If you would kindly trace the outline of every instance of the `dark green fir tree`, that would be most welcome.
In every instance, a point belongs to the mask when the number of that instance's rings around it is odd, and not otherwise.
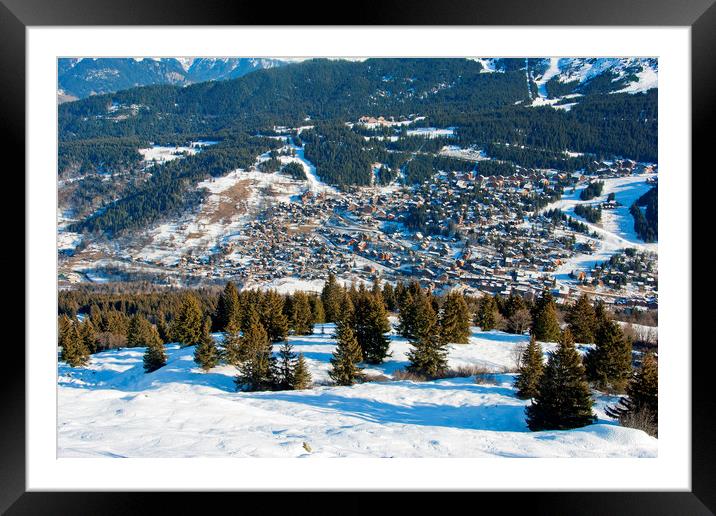
[[[155,371],[165,365],[167,361],[167,357],[162,339],[157,329],[152,326],[145,344],[146,348],[143,359],[143,363],[145,372],[148,373]]]
[[[279,350],[276,371],[276,378],[275,378],[277,389],[282,390],[291,390],[294,383],[295,363],[297,359],[296,355],[293,352],[293,347],[287,339],[281,346]]]
[[[257,317],[253,317],[242,337],[242,346],[246,357],[239,365],[239,373],[236,378],[237,388],[243,388],[249,391],[271,390],[275,384],[275,359],[272,353],[272,344],[265,329]]]
[[[173,335],[182,346],[189,346],[198,344],[201,340],[203,328],[203,317],[200,303],[196,296],[190,292],[186,292],[182,298],[178,312],[173,322]]]
[[[574,337],[576,342],[583,343],[594,343],[594,334],[596,327],[596,315],[593,307],[586,294],[582,294],[578,299],[569,309],[565,318]]]
[[[626,389],[626,396],[621,398],[618,404],[614,407],[607,407],[606,412],[608,416],[619,420],[623,426],[637,427],[646,431],[651,435],[658,436],[658,363],[654,353],[648,352],[643,357],[641,365],[633,375]]]
[[[283,342],[288,337],[289,321],[283,310],[284,306],[284,300],[282,296],[275,291],[272,290],[265,293],[262,299],[259,313],[259,317],[271,343]]]
[[[245,357],[245,354],[242,345],[242,339],[241,328],[239,322],[231,319],[225,329],[223,347],[222,357],[227,364],[237,366],[242,362]],[[258,320],[254,310],[251,306],[248,310],[254,314],[254,319]]]
[[[337,283],[336,276],[330,272],[328,277],[321,293],[321,299],[325,313],[325,320],[328,322],[337,322],[339,314],[341,301],[343,296],[343,288]]]
[[[215,342],[211,334],[211,321],[210,317],[206,317],[202,329],[202,334],[200,342],[197,345],[194,354],[194,361],[204,372],[208,371],[217,365],[219,361],[219,352]]]
[[[236,319],[240,320],[241,315],[240,311],[239,294],[237,289],[233,282],[229,281],[220,295],[217,304],[214,320],[214,329],[217,331],[224,331],[227,326],[232,319]]]
[[[337,333],[336,334],[336,348],[331,359],[331,368],[329,372],[329,376],[337,385],[346,386],[352,385],[363,378],[362,370],[358,365],[362,360],[362,352],[353,330],[353,323],[352,302],[347,294],[340,306],[339,320],[336,324]]]
[[[597,389],[618,392],[624,392],[632,371],[631,365],[632,357],[632,347],[631,340],[625,336],[616,322],[604,319],[598,327],[595,336],[595,346],[587,352],[585,362],[588,379],[593,383]]]
[[[313,324],[314,316],[311,309],[311,304],[308,296],[303,292],[296,292],[293,296],[291,306],[291,325],[295,335],[311,335],[313,332]]]
[[[411,372],[428,378],[437,377],[447,369],[447,342],[445,341],[439,326],[436,314],[428,297],[422,295],[417,301],[415,308],[414,335],[411,341],[412,348],[407,354],[410,363],[407,369]]]
[[[532,333],[537,340],[544,342],[555,342],[559,340],[561,331],[557,317],[556,306],[552,295],[549,290],[545,290],[535,304],[532,314]]]
[[[521,399],[532,399],[538,396],[539,390],[539,385],[544,369],[543,354],[541,346],[536,340],[534,336],[531,336],[529,344],[525,349],[520,359],[519,373],[515,381],[515,387],[517,391],[517,396]]]
[[[592,399],[583,364],[580,356],[575,347],[573,338],[569,329],[564,329],[557,349],[549,354],[549,358],[539,383],[539,389],[537,395],[526,409],[527,425],[531,431],[549,430],[563,430],[581,427],[594,423],[596,418],[592,411]]]
[[[356,338],[362,351],[363,360],[370,364],[381,364],[388,355],[390,341],[386,334],[390,331],[390,325],[382,298],[362,288],[356,295],[356,299],[354,307],[353,326]]]
[[[498,317],[498,312],[497,305],[494,298],[486,293],[480,299],[475,317],[475,324],[483,331],[488,331],[496,328]]]
[[[90,354],[96,353],[98,348],[97,347],[97,332],[95,327],[90,317],[86,317],[81,324],[79,331],[85,347]]]
[[[90,352],[86,347],[79,329],[79,323],[68,319],[60,324],[59,341],[58,343],[61,349],[60,359],[72,367],[82,367],[88,365]]]
[[[307,365],[304,355],[300,353],[297,358],[293,372],[293,377],[291,387],[294,390],[302,390],[309,389],[312,384],[312,377]]]
[[[447,342],[464,344],[468,342],[470,331],[471,315],[467,304],[463,295],[457,292],[450,292],[445,298],[440,316],[440,325],[443,336]]]

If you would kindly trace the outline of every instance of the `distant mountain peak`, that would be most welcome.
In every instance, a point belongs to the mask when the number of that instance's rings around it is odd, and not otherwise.
[[[114,58],[91,57],[85,58],[58,58],[58,90],[72,97],[83,98],[95,94],[110,93],[133,87],[157,84],[188,85],[193,83],[217,80],[233,79],[254,71],[289,64],[285,60],[270,58],[196,57],[159,57],[142,56],[138,57]]]

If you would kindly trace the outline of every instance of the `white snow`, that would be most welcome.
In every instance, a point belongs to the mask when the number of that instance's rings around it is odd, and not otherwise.
[[[447,146],[443,146],[439,153],[441,155],[472,161],[490,160],[489,159],[484,150],[475,147],[461,148],[460,146],[452,145]]]
[[[334,350],[333,325],[317,325],[314,335],[290,337],[296,351],[304,354],[317,386],[310,390],[254,393],[235,392],[235,367],[221,365],[204,374],[193,362],[193,347],[167,346],[168,364],[154,373],[144,374],[142,366],[143,348],[111,350],[93,355],[88,369],[74,369],[60,362],[58,373],[58,457],[567,457],[654,457],[657,453],[657,440],[638,430],[619,427],[602,413],[604,406],[616,404],[617,399],[596,393],[595,412],[599,418],[598,424],[570,431],[530,432],[525,425],[524,408],[529,402],[516,399],[510,374],[499,373],[478,384],[474,378],[456,378],[431,382],[389,381],[366,383],[349,387],[327,386],[329,361]],[[493,372],[513,367],[515,351],[528,337],[474,330],[469,344],[450,346],[450,366],[477,364]],[[405,354],[410,345],[403,339],[392,336],[392,357],[380,366],[366,367],[365,373],[390,375],[407,364]]]
[[[645,174],[612,178],[603,178],[598,180],[604,182],[603,194],[597,198],[587,201],[580,200],[579,196],[586,184],[577,187],[574,192],[565,193],[561,199],[545,207],[544,211],[556,208],[586,225],[590,231],[598,233],[599,239],[581,236],[577,239],[590,241],[597,247],[593,253],[576,255],[566,260],[555,270],[554,275],[559,282],[570,282],[569,272],[592,269],[597,263],[606,261],[614,254],[625,248],[635,248],[641,251],[658,253],[658,243],[645,243],[639,239],[634,230],[634,222],[629,210],[634,201],[653,187],[645,181],[657,174]],[[602,209],[602,221],[598,224],[589,223],[574,213],[574,207],[578,204],[594,204],[605,200],[612,191],[621,206],[611,210]]]
[[[631,81],[628,86],[613,93],[627,92],[632,93],[642,92],[657,87],[658,64],[643,58],[599,58],[595,59],[569,58],[563,58],[558,61],[560,72],[557,79],[561,82],[577,81],[582,84],[607,71],[614,73],[616,82],[633,73],[637,77],[637,81]],[[634,73],[635,68],[640,70]]]
[[[449,137],[454,136],[455,128],[453,127],[444,128],[426,127],[420,127],[422,128],[411,129],[407,130],[407,135],[412,136],[418,136],[430,138],[443,137]]]
[[[475,61],[479,62],[483,67],[480,73],[494,73],[499,71],[496,68],[495,63],[496,59],[492,58],[470,58]]]
[[[280,156],[280,161],[284,164],[295,162],[300,164],[303,168],[306,175],[309,190],[313,192],[319,192],[337,195],[338,193],[336,189],[328,185],[321,180],[317,174],[315,165],[305,158],[304,153],[304,148],[292,144],[287,146],[295,151],[295,156]]]
[[[197,184],[197,188],[205,188],[211,193],[202,203],[198,213],[189,213],[177,220],[160,224],[147,232],[149,242],[137,249],[129,249],[130,253],[135,259],[167,265],[177,264],[184,253],[197,251],[207,252],[216,247],[225,240],[241,233],[264,202],[289,203],[301,192],[301,183],[279,173],[266,173],[237,169],[223,176],[206,180]],[[245,198],[234,200],[227,196],[227,191],[242,182],[247,190]],[[233,208],[227,217],[218,218],[215,214],[218,207],[225,202],[233,202]]]
[[[74,250],[82,241],[82,234],[67,231],[59,230],[57,234],[57,243],[58,251],[65,251]]]
[[[650,67],[644,66],[641,71],[636,74],[637,78],[637,82],[632,82],[625,88],[614,93],[620,93],[624,92],[629,93],[637,93],[644,92],[650,89],[658,87],[658,76],[657,71]]]
[[[200,148],[218,143],[217,141],[202,140],[193,142],[188,146],[168,146],[154,145],[151,147],[138,149],[138,152],[142,155],[145,162],[152,163],[154,162],[163,163],[184,157],[184,155],[194,155],[201,151]]]
[[[545,99],[548,95],[546,85],[547,82],[560,72],[558,63],[560,58],[550,58],[549,61],[550,63],[548,68],[542,76],[534,81],[537,84],[539,97]]]

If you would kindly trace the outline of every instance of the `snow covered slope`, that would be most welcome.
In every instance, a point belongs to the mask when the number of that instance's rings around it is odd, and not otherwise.
[[[617,399],[597,394],[595,406],[599,424],[571,431],[530,432],[525,425],[524,407],[529,403],[516,398],[512,385],[513,375],[500,372],[513,367],[515,352],[528,337],[474,330],[469,344],[451,346],[450,366],[477,365],[497,373],[476,384],[475,377],[449,379],[432,382],[382,381],[347,387],[327,386],[329,361],[334,348],[333,325],[318,325],[313,336],[291,337],[296,351],[304,354],[317,385],[312,390],[250,393],[234,392],[234,367],[221,365],[204,374],[193,363],[193,347],[167,346],[168,364],[154,373],[144,374],[142,367],[143,348],[113,350],[94,355],[88,369],[73,369],[60,362],[58,376],[58,457],[583,457],[652,457],[657,455],[657,440],[638,430],[619,427],[604,415],[604,406],[614,404]],[[392,357],[382,366],[366,368],[368,374],[390,376],[408,363],[405,354],[410,345],[403,339],[392,335]]]
[[[551,58],[545,59],[529,60],[533,78],[538,87],[540,97],[544,98],[549,97],[553,98],[571,93],[639,93],[658,87],[657,77],[658,73],[658,60],[653,58]]]

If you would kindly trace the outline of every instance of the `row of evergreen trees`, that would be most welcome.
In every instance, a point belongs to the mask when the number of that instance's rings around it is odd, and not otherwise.
[[[585,365],[588,378],[598,389],[623,393],[631,373],[632,343],[624,334],[618,323],[612,320],[602,302],[591,303],[587,295],[582,295],[579,299],[567,308],[564,317],[571,338],[580,343],[593,343],[594,347],[589,349],[585,357]],[[544,291],[542,295],[535,303],[532,309],[533,324],[530,332],[535,339],[544,342],[554,342],[564,338],[557,315],[555,303],[550,291]]]
[[[592,411],[592,401],[589,383],[589,368],[585,366],[575,346],[572,332],[567,328],[562,332],[558,348],[549,355],[545,366],[541,347],[533,335],[521,358],[519,372],[515,382],[518,397],[531,400],[531,404],[526,408],[527,423],[530,430],[560,430],[581,427],[597,421]],[[658,374],[656,358],[652,353],[646,353],[639,369],[634,373],[629,373],[626,394],[615,407],[607,407],[606,414],[619,420],[622,425],[637,427],[653,435],[657,435],[658,423]]]
[[[515,332],[523,333],[528,327],[537,341],[557,341],[562,337],[554,299],[548,289],[530,306],[520,295],[503,298],[485,295],[477,301],[455,292],[440,298],[425,290],[415,281],[406,286],[400,283],[394,288],[389,284],[381,286],[377,280],[371,289],[339,286],[335,276],[330,274],[319,297],[298,292],[291,296],[284,296],[272,291],[245,290],[240,292],[230,281],[218,298],[213,320],[204,313],[198,298],[191,292],[185,292],[169,329],[160,321],[156,327],[138,313],[129,320],[126,342],[128,346],[157,347],[157,343],[175,342],[197,346],[197,361],[208,370],[222,359],[238,367],[253,356],[249,349],[268,348],[257,361],[271,360],[271,343],[285,342],[290,330],[295,334],[312,334],[314,323],[324,320],[336,323],[339,348],[342,340],[356,342],[361,353],[347,353],[358,363],[381,364],[388,354],[390,325],[386,314],[391,308],[399,312],[398,332],[412,343],[410,371],[429,377],[439,376],[446,368],[446,347],[448,343],[467,343],[472,321],[484,330],[495,328],[498,320],[506,315]],[[616,323],[610,321],[602,304],[592,305],[586,295],[568,308],[565,319],[572,334],[579,342],[597,344],[585,357],[589,378],[599,388],[623,392],[630,372],[631,344]],[[87,361],[82,357],[97,350],[97,340],[91,317],[87,317],[72,331],[61,331],[61,345],[65,353],[76,365]],[[226,333],[221,357],[210,335],[211,329]],[[73,326],[65,316],[61,321],[62,327]],[[154,369],[161,360],[151,359]]]
[[[335,277],[330,276],[323,290],[327,316],[336,323],[336,350],[332,358],[330,376],[339,385],[350,385],[364,378],[360,363],[376,364],[382,362],[387,355],[389,341],[386,335],[390,328],[383,299],[383,290],[376,282],[370,292],[363,287],[347,290],[337,284]],[[436,298],[421,288],[417,282],[412,282],[406,289],[399,283],[396,301],[400,316],[398,332],[409,340],[412,346],[408,354],[410,372],[423,377],[437,377],[447,370],[447,346],[449,342],[466,343],[469,335],[471,315],[464,297],[457,293],[447,294],[438,307]]]
[[[218,349],[210,332],[212,327],[211,318],[207,316],[203,321],[200,306],[190,293],[186,294],[186,300],[176,319],[178,341],[183,345],[196,345],[194,357],[196,363],[206,372],[222,361],[239,368],[235,380],[237,388],[251,391],[270,390],[305,389],[311,386],[311,377],[302,354],[296,355],[287,339],[290,325],[288,316],[284,312],[285,298],[274,291],[262,293],[258,291],[246,291],[246,296],[241,296],[233,283],[229,282],[220,296],[217,305],[217,324],[224,333],[223,349]],[[294,333],[313,333],[313,316],[307,296],[301,292],[291,298],[291,310]],[[278,361],[273,353],[273,344],[283,342]]]
[[[390,341],[387,335],[391,328],[388,318],[387,305],[393,303],[392,287],[386,286],[382,288],[376,279],[370,291],[362,284],[358,288],[354,285],[347,289],[338,283],[336,277],[330,273],[320,295],[325,311],[326,321],[336,323],[336,349],[331,360],[330,378],[338,385],[350,385],[365,378],[359,363],[380,364],[388,357]],[[389,298],[388,303],[384,297],[384,292]]]
[[[515,314],[527,310],[525,301],[517,295],[502,299],[485,295],[476,302],[455,291],[439,299],[416,282],[394,288],[375,282],[372,289],[340,286],[334,275],[329,275],[320,296],[310,296],[299,291],[292,296],[280,296],[276,292],[240,291],[229,281],[218,299],[214,322],[204,313],[197,297],[187,291],[174,319],[172,334],[182,346],[196,345],[194,359],[203,370],[208,371],[223,361],[238,368],[237,388],[249,390],[280,390],[309,388],[312,379],[303,355],[296,355],[287,339],[289,325],[295,334],[311,334],[316,317],[315,307],[320,306],[321,318],[335,322],[337,346],[331,361],[330,377],[337,385],[351,385],[365,379],[360,363],[379,364],[388,356],[390,326],[387,316],[386,295],[399,313],[398,332],[411,342],[408,371],[424,378],[439,378],[447,369],[447,344],[468,342],[471,321],[488,330],[503,312]],[[535,430],[576,428],[594,422],[590,384],[600,390],[627,393],[619,404],[606,412],[626,425],[639,425],[651,433],[657,433],[657,373],[655,356],[646,355],[638,372],[632,373],[632,344],[601,303],[592,304],[585,294],[566,309],[566,327],[562,330],[556,314],[556,306],[550,291],[545,291],[531,306],[531,339],[522,356],[515,384],[519,398],[533,400],[526,410],[529,429]],[[81,321],[62,315],[59,322],[59,342],[63,360],[73,367],[85,366],[97,345],[96,332],[91,317],[83,317]],[[129,321],[126,344],[146,348],[144,366],[147,373],[163,367],[167,359],[159,329],[142,316],[135,314]],[[545,366],[540,341],[559,341],[557,349],[550,353]],[[223,347],[219,348],[211,334],[212,326],[224,332]],[[575,341],[594,344],[582,359],[575,346]],[[273,353],[273,344],[283,342],[276,358]]]
[[[515,385],[520,398],[533,400],[527,410],[528,427],[533,430],[574,428],[594,422],[589,384],[600,390],[627,394],[618,407],[606,411],[610,416],[619,419],[623,424],[634,426],[635,417],[642,418],[638,425],[652,434],[656,434],[657,408],[657,383],[655,359],[647,354],[638,373],[632,373],[632,344],[619,325],[610,318],[602,303],[591,304],[586,295],[581,296],[567,311],[565,318],[568,327],[561,331],[554,315],[549,296],[547,292],[535,305],[535,320],[539,322],[533,328],[531,339],[521,358],[519,372]],[[559,332],[558,350],[550,353],[545,367],[539,339],[552,341]],[[587,350],[583,361],[575,347],[575,338],[580,342],[595,344]]]

